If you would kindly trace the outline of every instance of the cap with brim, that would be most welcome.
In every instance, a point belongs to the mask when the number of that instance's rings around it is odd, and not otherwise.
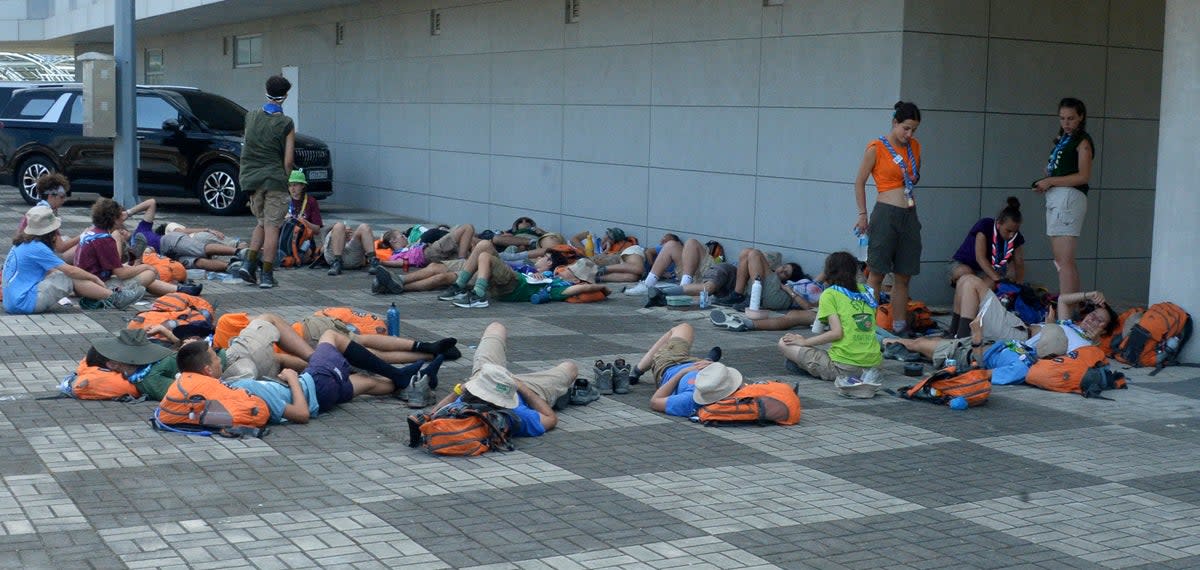
[[[711,363],[699,372],[695,380],[695,389],[693,393],[693,399],[697,404],[706,405],[722,399],[730,395],[742,385],[743,378],[740,372],[721,363]]]
[[[510,409],[517,407],[518,403],[516,378],[504,367],[491,363],[484,363],[479,370],[462,386],[471,394],[493,405]]]
[[[589,259],[585,258],[581,258],[567,268],[580,280],[589,283],[594,283],[596,279],[597,267],[595,263]]]
[[[295,183],[307,185],[308,183],[306,176],[302,170],[293,170],[290,175],[288,181],[289,184],[293,184]]]
[[[93,348],[107,360],[140,366],[156,362],[172,354],[171,350],[151,342],[143,329],[124,329],[115,337],[108,337],[96,340],[92,344]]]
[[[26,215],[26,225],[23,231],[24,234],[34,236],[40,236],[48,234],[60,228],[61,221],[49,206],[35,206],[28,211]]]
[[[1034,348],[1039,358],[1044,358],[1066,354],[1068,346],[1068,342],[1062,326],[1055,324],[1048,324],[1043,326],[1039,334],[1038,341]]]

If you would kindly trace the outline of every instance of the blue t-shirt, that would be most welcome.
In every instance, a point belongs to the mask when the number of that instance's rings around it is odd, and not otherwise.
[[[35,310],[37,303],[37,286],[45,277],[48,271],[63,265],[64,261],[55,254],[53,250],[40,241],[34,241],[15,246],[9,252],[3,265],[3,306],[8,314],[30,314]]]
[[[286,423],[283,414],[285,407],[293,403],[291,390],[289,386],[273,380],[243,379],[229,383],[231,387],[245,390],[250,393],[261,398],[266,402],[270,414],[269,423],[274,424]],[[311,377],[303,373],[300,377],[300,383],[309,407],[310,418],[317,418],[319,411],[319,406],[317,402],[315,385]]]
[[[996,342],[984,352],[983,359],[983,367],[992,370],[992,383],[996,385],[1003,385],[1024,383],[1029,368],[1038,360],[1034,351],[1015,341]]]
[[[686,373],[676,387],[673,395],[668,396],[664,412],[669,415],[684,417],[691,417],[697,413],[699,406],[694,399],[695,383],[699,370]],[[665,370],[662,377],[663,383],[685,368],[692,366],[695,362],[687,362],[670,367]]]
[[[512,437],[537,437],[543,435],[546,431],[542,424],[540,414],[535,410],[527,406],[522,398],[518,393],[518,406],[510,410],[517,416],[518,420],[517,425],[513,426]],[[461,396],[449,405],[452,406],[460,406],[465,405]]]

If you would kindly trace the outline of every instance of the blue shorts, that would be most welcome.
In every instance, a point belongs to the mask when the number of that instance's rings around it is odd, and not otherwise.
[[[354,396],[352,384],[350,378],[351,369],[348,362],[335,346],[327,343],[320,343],[314,351],[305,370],[313,379],[320,412],[325,413],[342,403],[350,401]]]

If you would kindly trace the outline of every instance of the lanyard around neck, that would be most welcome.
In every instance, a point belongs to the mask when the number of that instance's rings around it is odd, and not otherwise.
[[[1006,241],[1002,239],[998,231],[998,222],[993,222],[992,266],[998,272],[1005,267],[1015,251],[1015,242],[1017,235],[1015,232],[1012,238]]]
[[[1057,167],[1061,158],[1061,155],[1067,144],[1071,141],[1072,137],[1071,133],[1063,133],[1053,149],[1049,157],[1046,169],[1047,176],[1052,175],[1053,172]]]
[[[910,206],[910,208],[913,204],[913,193],[915,184],[919,182],[920,177],[919,170],[919,165],[915,159],[912,148],[912,141],[906,146],[907,154],[907,164],[890,143],[885,136],[881,136],[879,139],[892,157],[893,162],[895,162],[901,171],[904,185],[904,192]]]
[[[844,295],[852,301],[858,301],[866,304],[872,309],[876,309],[878,304],[875,299],[873,290],[869,287],[865,287],[866,293],[858,291],[852,291],[840,285],[834,285],[829,288]]]

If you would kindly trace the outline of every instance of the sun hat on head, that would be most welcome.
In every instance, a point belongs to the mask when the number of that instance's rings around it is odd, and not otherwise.
[[[1062,355],[1067,352],[1068,342],[1064,331],[1061,325],[1055,324],[1047,324],[1040,330],[1038,341],[1034,349],[1039,358]]]
[[[302,170],[297,169],[292,171],[289,177],[288,182],[290,184],[298,183],[299,184],[308,185],[307,177]]]
[[[518,404],[517,391],[517,380],[506,368],[492,363],[484,363],[479,370],[467,382],[463,384],[463,388],[471,394],[493,405],[509,409],[516,408]]]
[[[140,366],[156,362],[173,354],[170,349],[151,342],[147,336],[144,329],[123,329],[117,336],[98,339],[92,343],[92,347],[107,360]]]
[[[61,221],[49,206],[36,206],[27,211],[26,218],[27,223],[23,231],[24,234],[34,236],[42,236],[50,233],[60,228]]]
[[[709,364],[697,374],[695,381],[695,389],[693,393],[693,399],[697,404],[704,405],[710,404],[729,396],[743,384],[743,375],[734,368],[728,367],[718,362]]]
[[[589,259],[585,258],[581,258],[567,267],[573,275],[582,281],[589,283],[595,283],[597,271],[597,267],[595,263]]]

